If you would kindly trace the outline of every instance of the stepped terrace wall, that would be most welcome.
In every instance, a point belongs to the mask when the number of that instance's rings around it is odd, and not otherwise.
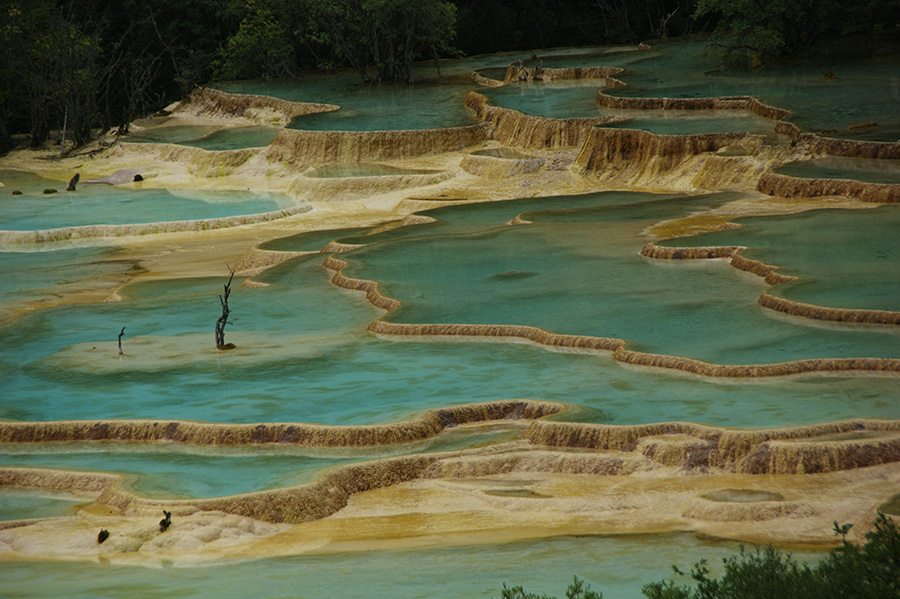
[[[602,117],[555,119],[528,115],[515,110],[489,105],[486,96],[470,91],[465,98],[465,105],[475,111],[477,118],[491,124],[491,138],[505,145],[528,149],[555,149],[569,147],[577,147],[583,145],[594,127],[601,124],[612,122],[618,119],[611,117]]]
[[[304,204],[291,208],[261,213],[205,219],[121,225],[92,225],[76,226],[45,230],[27,231],[0,230],[0,243],[23,244],[31,244],[48,243],[81,239],[138,236],[182,232],[213,230],[267,222],[307,212],[313,208]]]
[[[621,339],[592,336],[558,334],[531,326],[515,325],[429,324],[393,323],[380,318],[368,326],[368,330],[376,334],[406,336],[440,336],[516,340],[528,341],[549,347],[574,351],[611,351],[613,359],[622,363],[657,368],[672,369],[707,377],[748,378],[783,376],[817,372],[859,372],[900,373],[900,359],[884,358],[856,358],[810,359],[770,364],[748,365],[720,365],[689,358],[632,351],[626,348],[627,342]],[[336,272],[331,282],[340,287],[364,292],[369,303],[390,313],[400,307],[402,303],[381,293],[377,282],[346,277],[342,272],[348,263],[330,255],[322,265]]]
[[[704,170],[704,165],[712,158],[723,161],[722,168],[731,184],[754,179],[766,166],[752,157],[720,157],[712,153],[734,146],[743,146],[748,154],[755,154],[762,143],[762,136],[739,132],[712,133],[685,135],[661,135],[642,130],[595,127],[589,133],[575,161],[585,174],[598,176],[627,184],[673,184],[684,185],[683,177],[690,176],[689,185],[698,173],[703,180],[714,180],[721,182],[722,176]],[[734,161],[742,161],[740,166]]]
[[[641,249],[641,255],[649,258],[675,260],[704,259],[730,259],[731,265],[739,270],[755,274],[765,279],[766,283],[773,286],[786,282],[796,280],[796,277],[788,276],[777,273],[777,267],[744,257],[739,253],[746,248],[734,246],[692,247],[667,247],[649,243]],[[757,301],[760,306],[794,316],[836,322],[895,325],[900,324],[900,312],[866,309],[830,308],[773,296],[766,290]]]
[[[765,104],[749,96],[734,96],[703,98],[642,98],[615,96],[599,91],[596,101],[599,105],[606,108],[640,110],[739,110],[748,111],[760,116],[777,121],[785,119],[790,115],[790,111]],[[621,87],[627,85],[620,80],[608,87]]]
[[[900,142],[887,142],[865,141],[830,138],[811,134],[803,134],[798,137],[798,142],[809,143],[809,151],[813,154],[822,154],[857,158],[884,159],[900,160]]]
[[[437,184],[453,177],[453,173],[448,171],[436,171],[430,174],[404,174],[388,176],[321,178],[302,176],[297,178],[290,188],[290,194],[296,197],[301,197],[310,201],[338,201],[359,199],[375,194],[404,189],[409,189]]]
[[[267,96],[228,93],[210,88],[197,88],[188,96],[188,100],[179,105],[176,112],[189,112],[202,116],[225,117],[243,117],[255,122],[266,124],[277,123],[283,126],[288,124],[294,117],[309,114],[336,111],[341,107],[332,104],[295,102]]]
[[[764,173],[756,186],[759,191],[773,196],[789,198],[816,197],[837,195],[853,197],[867,202],[888,203],[900,203],[900,184],[882,184],[843,179],[828,179],[795,177],[771,172]]]
[[[287,165],[296,169],[332,162],[374,162],[400,160],[461,150],[481,143],[490,138],[489,125],[483,123],[462,127],[422,130],[354,132],[350,131],[315,131],[282,129],[264,154],[269,162]]]
[[[272,423],[238,424],[179,421],[136,420],[31,422],[0,422],[0,442],[13,443],[96,441],[162,441],[200,445],[239,445],[273,443],[284,443],[313,447],[353,447],[386,445],[419,441],[436,436],[445,428],[467,424],[491,421],[540,418],[561,412],[565,406],[559,403],[530,400],[506,400],[428,410],[421,417],[411,420],[381,425],[336,426],[297,423]]]
[[[733,430],[685,422],[675,422],[634,425],[613,425],[535,421],[529,427],[526,436],[533,444],[541,446],[636,452],[664,465],[692,470],[711,468],[723,469],[743,474],[809,474],[861,468],[900,461],[900,423],[892,420],[859,419],[855,420],[781,429],[768,429],[752,431]]]
[[[586,80],[590,79],[605,80],[623,72],[624,69],[617,67],[606,67],[600,66],[564,68],[531,68],[515,63],[507,66],[503,85],[520,81],[563,81]]]
[[[316,481],[299,486],[210,499],[167,500],[143,498],[119,486],[119,476],[27,468],[0,468],[0,484],[5,486],[76,490],[97,495],[96,502],[117,508],[125,515],[146,514],[164,507],[177,515],[194,513],[197,509],[222,511],[273,523],[299,523],[326,517],[345,507],[353,494],[422,479],[479,477],[513,473],[541,472],[598,476],[623,475],[663,468],[676,469],[681,473],[734,473],[750,475],[780,474],[795,475],[836,472],[894,464],[900,460],[900,422],[893,420],[861,419],[788,428],[745,431],[686,422],[616,425],[533,420],[525,432],[526,440],[489,447],[439,453],[410,455],[342,466],[329,471]]]

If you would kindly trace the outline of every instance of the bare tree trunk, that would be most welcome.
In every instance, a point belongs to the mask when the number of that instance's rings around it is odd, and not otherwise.
[[[230,276],[228,281],[224,286],[224,295],[219,296],[220,302],[222,309],[222,314],[216,322],[215,331],[215,337],[217,349],[224,350],[234,349],[236,346],[232,343],[225,344],[225,329],[230,312],[228,304],[228,300],[230,293],[230,288],[234,276],[234,272],[229,266]]]

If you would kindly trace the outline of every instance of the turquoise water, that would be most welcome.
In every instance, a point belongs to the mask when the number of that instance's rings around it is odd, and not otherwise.
[[[642,351],[683,356],[725,364],[759,364],[820,357],[900,357],[900,339],[893,330],[825,329],[800,321],[781,322],[757,306],[762,280],[745,276],[721,261],[678,263],[647,260],[638,254],[645,241],[639,235],[640,230],[675,213],[711,208],[728,198],[720,195],[676,198],[633,195],[644,200],[633,205],[580,208],[528,216],[537,222],[528,226],[493,228],[472,233],[422,236],[360,249],[343,255],[350,263],[347,276],[379,280],[385,293],[404,302],[404,306],[389,316],[390,321],[425,323],[527,324],[557,332],[627,339]],[[886,246],[896,245],[894,230],[887,226],[882,229]],[[884,260],[880,273],[893,281],[891,260]],[[509,273],[524,273],[530,276],[503,276]]]
[[[775,173],[804,178],[847,179],[879,184],[900,184],[900,164],[894,160],[885,160],[849,158],[830,156],[820,158],[783,164],[775,169]]]
[[[46,251],[23,252],[21,246],[5,248],[10,251],[0,251],[0,271],[3,277],[3,284],[0,288],[0,322],[11,315],[15,308],[37,300],[51,300],[62,290],[81,289],[103,289],[103,276],[121,273],[131,265],[101,260],[114,252],[114,247],[76,247]]]
[[[471,125],[477,122],[472,111],[463,105],[464,96],[476,86],[464,76],[441,81],[424,81],[410,87],[390,84],[366,85],[359,83],[356,74],[348,73],[321,78],[314,81],[296,80],[261,82],[235,82],[220,85],[220,89],[230,92],[269,95],[293,101],[329,103],[339,105],[341,110],[295,117],[289,127],[294,129],[335,131],[416,130]]]
[[[489,74],[502,79],[507,64],[530,57],[531,51],[440,62],[442,78],[438,78],[432,63],[423,63],[415,71],[416,82],[415,86],[401,86],[390,84],[362,85],[356,72],[343,72],[328,76],[276,81],[251,81],[225,82],[219,85],[220,90],[231,92],[268,95],[294,101],[327,103],[341,106],[339,111],[298,116],[289,127],[297,129],[338,131],[415,130],[469,125],[477,122],[472,111],[463,105],[466,93],[480,88],[467,77],[466,73],[475,69],[493,67],[504,69]],[[629,61],[631,52],[618,52],[616,48],[598,48],[586,53],[583,49],[564,49],[540,52],[544,65],[554,67],[616,64]]]
[[[78,506],[88,501],[84,499],[75,497],[65,493],[58,493],[6,487],[0,487],[0,521],[36,518],[45,518],[69,516],[74,514]]]
[[[751,95],[768,104],[793,111],[790,120],[806,131],[829,131],[828,135],[865,140],[892,141],[900,140],[900,111],[895,110],[900,100],[900,63],[896,53],[866,59],[844,58],[787,61],[770,64],[751,74],[728,74],[718,71],[718,56],[704,40],[690,41],[657,42],[651,51],[618,52],[600,48],[588,53],[560,50],[554,54],[539,52],[545,67],[618,66],[627,70],[618,77],[629,85],[608,91],[612,95],[683,98]],[[468,91],[475,90],[488,95],[496,104],[543,117],[585,117],[624,113],[600,109],[594,102],[600,81],[517,84],[498,89],[480,88],[463,74],[478,68],[486,76],[502,79],[506,65],[523,58],[528,66],[531,52],[441,62],[444,79],[437,79],[430,63],[420,66],[418,83],[412,87],[360,84],[355,73],[266,82],[225,82],[218,87],[229,92],[270,95],[294,101],[325,102],[342,106],[340,111],[296,117],[290,127],[301,129],[361,131],[434,128],[466,125],[475,122],[472,112],[461,104]],[[699,133],[731,129],[771,134],[770,128],[753,116],[727,117],[694,114],[693,122],[675,117],[646,117],[632,126],[657,132]],[[851,131],[849,127],[875,121],[874,127]],[[837,79],[826,79],[822,76],[825,71],[835,72]]]
[[[67,563],[43,562],[0,563],[5,592],[18,598],[64,596],[76,599],[103,596],[126,596],[147,599],[177,597],[188,599],[205,597],[274,599],[289,597],[315,597],[425,599],[491,598],[500,596],[503,584],[524,586],[527,591],[562,597],[575,574],[609,599],[638,599],[643,583],[673,577],[672,564],[686,571],[699,559],[707,558],[714,576],[722,573],[721,559],[738,551],[737,544],[702,541],[686,534],[615,537],[564,537],[555,539],[465,547],[437,548],[281,558],[190,567],[178,562],[165,562],[162,568],[144,568],[104,563],[80,563],[75,567]],[[817,553],[794,553],[796,559],[816,560]],[[678,577],[682,585],[691,581]]]
[[[202,191],[122,188],[105,184],[92,184],[81,181],[74,192],[66,192],[67,183],[48,180],[30,173],[0,170],[0,181],[6,185],[1,193],[0,229],[13,230],[39,230],[88,225],[114,225],[215,218],[274,211],[296,205],[296,200],[277,194],[252,192]],[[55,188],[59,193],[43,194],[44,189]],[[10,195],[13,189],[22,191],[21,195]]]
[[[750,95],[767,104],[790,110],[793,114],[787,119],[806,131],[836,130],[832,135],[846,138],[896,142],[900,137],[900,57],[895,53],[865,59],[845,58],[798,60],[769,64],[753,74],[725,74],[718,72],[718,57],[702,39],[694,42],[678,41],[656,43],[653,51],[639,53],[641,59],[632,63],[624,74],[617,76],[628,86],[607,91],[612,95],[634,97],[660,97],[687,98]],[[851,131],[847,127],[875,121],[877,126],[863,130]],[[837,79],[826,79],[822,76],[827,70],[836,73]]]
[[[219,355],[213,348],[213,330],[223,278],[145,283],[125,288],[123,302],[46,309],[20,318],[1,328],[0,367],[12,393],[0,398],[0,418],[38,420],[73,418],[171,418],[229,422],[287,421],[358,424],[398,421],[432,407],[522,397],[560,401],[589,407],[582,419],[620,423],[692,420],[727,426],[765,426],[826,421],[859,416],[899,417],[894,380],[874,377],[809,377],[745,382],[712,380],[622,368],[606,356],[561,354],[526,345],[488,343],[391,341],[365,334],[364,327],[381,314],[357,293],[333,288],[320,254],[292,260],[259,277],[271,287],[233,290],[231,302],[234,325],[227,334],[239,350]],[[723,264],[674,264],[641,258],[639,230],[653,219],[716,205],[736,196],[730,194],[690,197],[608,193],[443,208],[428,212],[442,222],[347,240],[373,242],[368,247],[343,256],[351,261],[350,274],[383,279],[386,291],[410,303],[392,319],[448,322],[498,321],[539,325],[564,332],[622,336],[638,347],[686,353],[731,362],[747,360],[776,361],[810,355],[897,354],[897,333],[878,329],[824,328],[801,320],[786,322],[755,306],[764,284]],[[502,225],[519,212],[544,223],[514,227]],[[126,357],[116,356],[115,339],[124,325]],[[598,205],[594,210],[546,211],[550,207]],[[816,397],[817,410],[808,410],[811,397]]]
[[[115,442],[93,443],[62,442],[30,444],[0,444],[0,467],[20,467],[115,473],[125,477],[121,485],[144,497],[169,498],[201,498],[220,497],[297,485],[312,482],[325,472],[341,465],[410,453],[458,450],[471,447],[520,439],[520,430],[498,425],[471,430],[449,429],[433,438],[394,447],[350,448],[305,448],[286,445],[272,445],[237,447]],[[0,519],[7,513],[14,513],[14,505],[4,509],[4,496],[0,493]]]
[[[821,210],[781,217],[752,217],[737,219],[743,226],[738,229],[673,240],[663,244],[681,246],[728,245],[749,246],[744,255],[779,267],[780,273],[797,277],[801,280],[780,285],[773,290],[774,294],[798,301],[837,308],[857,308],[900,311],[900,240],[896,233],[900,227],[900,206],[883,206],[864,210]],[[864,243],[859,242],[862,231],[866,238]]]
[[[213,126],[164,126],[141,130],[123,139],[131,143],[171,143],[196,147],[209,150],[228,150],[267,146],[273,141],[278,131],[277,127],[252,126],[229,128],[224,128]]]
[[[18,315],[0,323],[0,420],[155,418],[229,422],[308,422],[345,425],[397,422],[434,407],[513,398],[552,400],[579,406],[567,419],[622,424],[682,420],[737,427],[784,426],[861,417],[900,418],[896,377],[833,375],[723,381],[621,366],[607,355],[564,354],[528,345],[470,341],[389,340],[366,333],[365,326],[384,313],[367,304],[361,293],[334,288],[318,254],[289,261],[257,277],[271,287],[233,290],[227,340],[238,344],[233,352],[216,352],[212,333],[225,276],[130,285],[119,303],[61,306]],[[543,326],[555,331],[621,337],[636,349],[692,356],[720,363],[767,362],[817,356],[900,355],[900,337],[888,328],[827,325],[776,315],[755,305],[766,284],[719,261],[675,263],[641,258],[647,225],[721,205],[739,194],[688,196],[614,192],[447,207],[426,212],[436,223],[386,230],[355,228],[296,235],[264,244],[265,249],[316,251],[333,239],[369,245],[346,255],[349,275],[381,280],[383,290],[407,304],[390,319],[406,322],[502,322]],[[210,597],[498,597],[503,581],[561,597],[574,574],[612,598],[640,597],[640,586],[706,556],[715,564],[738,547],[675,534],[616,537],[570,537],[515,543],[271,559],[192,567],[166,562],[160,570],[98,563],[0,562],[4,593],[18,597]],[[129,488],[153,497],[210,497],[307,482],[329,467],[389,455],[465,447],[515,438],[506,430],[468,434],[459,430],[420,444],[345,452],[288,448],[149,447],[136,444],[47,444],[0,446],[0,464],[123,473]],[[897,305],[897,208],[876,210],[748,219],[743,229],[712,235],[704,241],[754,245],[746,254],[781,266],[805,281],[775,289],[795,299],[856,307]],[[449,79],[408,88],[357,85],[353,74],[284,82],[228,84],[227,89],[342,105],[342,112],[296,119],[294,126],[360,130],[444,126],[473,122],[461,99],[474,85],[460,74],[475,65],[502,67],[519,55],[503,55],[445,65]],[[702,96],[763,91],[797,113],[797,124],[816,115],[811,107],[852,124],[890,98],[890,72],[873,68],[872,97],[847,99],[850,81],[822,82],[799,71],[767,72],[744,79],[709,76],[705,61],[676,56],[667,62],[654,53],[600,54],[596,64],[626,65],[633,92],[655,89]],[[0,253],[0,308],[53,294],[54,285],[85,285],[129,266],[101,262],[112,250],[70,247],[44,253]],[[552,116],[597,111],[591,86],[571,85],[551,94],[536,86],[503,92]],[[0,519],[71,513],[73,500],[16,492],[0,503]],[[95,192],[84,183],[71,195],[56,181],[57,198],[30,196],[34,202],[80,199]],[[545,67],[585,65],[575,49],[544,60]],[[505,223],[521,213],[535,224],[512,227]],[[124,325],[124,358],[116,355],[116,336]],[[87,211],[91,223],[109,207],[104,203]],[[865,134],[877,137],[886,129],[881,125]]]
[[[596,80],[579,81],[514,83],[501,88],[482,91],[493,103],[491,104],[520,111],[527,114],[550,118],[627,117],[625,121],[610,123],[604,127],[640,129],[666,135],[682,135],[736,131],[744,131],[765,136],[768,143],[777,143],[780,139],[775,135],[773,121],[753,114],[733,111],[642,111],[609,109],[601,107],[596,103],[596,96],[604,82]]]
[[[348,236],[360,234],[369,230],[369,228],[350,228],[348,229],[337,229],[306,232],[281,238],[266,242],[260,246],[261,249],[273,251],[318,251],[322,249],[330,242]]]
[[[586,80],[573,82],[523,83],[515,83],[499,88],[478,91],[488,97],[491,104],[520,111],[527,114],[549,118],[579,118],[612,116],[620,113],[619,112],[602,108],[596,103],[597,94],[603,84],[602,80]]]

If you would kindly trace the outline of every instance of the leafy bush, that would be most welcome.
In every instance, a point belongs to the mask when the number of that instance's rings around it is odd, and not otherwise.
[[[831,550],[825,558],[814,567],[794,560],[790,554],[771,547],[758,548],[750,552],[741,547],[739,554],[723,559],[725,573],[719,578],[712,577],[706,560],[701,560],[694,565],[689,574],[696,585],[679,585],[670,580],[652,582],[641,587],[643,594],[650,599],[900,599],[900,528],[890,519],[879,511],[872,531],[865,535],[866,541],[861,547],[845,540],[851,525],[834,524],[835,534],[842,537],[841,545]],[[594,592],[577,576],[566,590],[566,599],[602,599],[602,593]],[[500,599],[556,599],[551,596],[526,592],[522,586],[509,587],[504,583]],[[677,568],[673,567],[676,573],[685,574]]]
[[[669,580],[654,582],[643,586],[643,594],[650,599],[796,599],[800,598],[835,599],[883,599],[900,598],[900,528],[879,511],[873,530],[865,535],[867,541],[861,547],[848,542],[845,535],[851,526],[835,524],[835,534],[842,536],[842,544],[829,552],[826,558],[814,567],[794,561],[791,555],[770,547],[749,552],[742,547],[738,555],[724,559],[725,572],[721,578],[711,578],[705,559],[698,562],[691,570],[690,575],[696,583],[695,587],[677,585]]]

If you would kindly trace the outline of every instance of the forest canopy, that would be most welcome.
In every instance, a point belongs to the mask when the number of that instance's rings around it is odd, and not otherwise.
[[[211,0],[0,0],[0,81],[0,154],[13,146],[13,134],[28,134],[32,147],[41,147],[54,131],[66,131],[75,148],[87,142],[95,130],[127,132],[129,123],[180,98],[196,86],[215,80],[282,77],[317,69],[353,68],[363,81],[412,83],[412,62],[501,51],[626,43],[715,31],[719,42],[730,54],[771,56],[809,53],[824,36],[878,33],[896,38],[900,29],[900,3],[895,0],[862,0],[850,6],[837,0],[526,0]]]

